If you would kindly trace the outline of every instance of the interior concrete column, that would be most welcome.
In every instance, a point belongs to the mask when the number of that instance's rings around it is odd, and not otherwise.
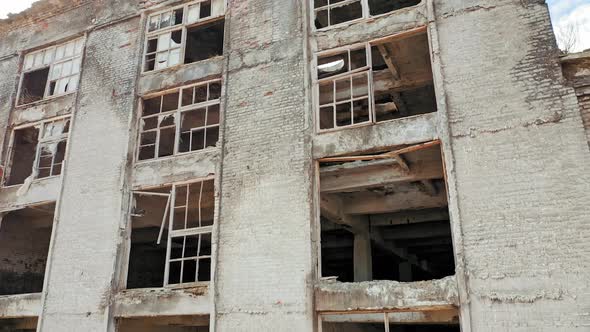
[[[354,279],[355,282],[366,281],[372,280],[372,258],[371,239],[368,224],[365,219],[364,224],[361,219],[361,222],[357,223],[362,229],[354,234],[353,251]]]

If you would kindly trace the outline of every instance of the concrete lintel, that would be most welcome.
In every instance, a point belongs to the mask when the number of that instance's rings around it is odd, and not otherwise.
[[[170,89],[200,81],[207,79],[211,79],[221,76],[223,65],[223,57],[220,56],[190,64],[182,65],[181,66],[154,72],[146,73],[141,76],[138,82],[138,94],[143,95],[162,90]]]
[[[61,183],[61,178],[57,176],[33,181],[27,191],[19,193],[19,189],[23,186],[21,185],[0,188],[0,212],[20,209],[32,205],[37,205],[57,201],[59,194]]]
[[[347,25],[316,32],[317,50],[321,51],[356,43],[369,41],[401,33],[427,24],[425,12],[426,8],[423,2],[416,6],[400,9],[390,13],[368,18],[364,20],[360,20]]]
[[[125,290],[118,293],[115,297],[113,307],[113,312],[115,317],[122,317],[126,318],[139,317],[168,316],[185,315],[209,315],[212,310],[208,290],[208,286],[198,286],[200,287],[178,289],[156,288]]]
[[[313,139],[313,155],[314,159],[348,154],[375,149],[392,147],[402,145],[415,144],[434,140],[438,139],[437,128],[437,112],[420,115],[378,123],[377,124],[347,129],[316,135]]]
[[[376,312],[381,311],[424,311],[450,309],[456,308],[459,302],[455,277],[450,276],[442,279],[416,282],[378,281],[351,283],[344,283],[333,281],[320,281],[315,290],[316,311],[326,313],[342,313],[360,311]]]
[[[74,107],[75,98],[75,94],[69,94],[67,95],[28,105],[20,106],[15,109],[13,113],[14,115],[11,119],[10,126],[16,126],[28,123],[30,123],[58,116],[71,114]]]
[[[458,318],[459,314],[457,307],[450,309],[446,309],[431,311],[407,312],[391,312],[387,314],[390,323],[401,324],[458,324],[459,322]],[[322,315],[322,322],[339,323],[383,323],[384,319],[384,313],[363,313],[361,314],[344,314]]]
[[[28,317],[37,317],[41,308],[41,293],[32,293],[30,294],[8,295],[4,296],[0,296],[0,319]]]
[[[215,174],[219,158],[219,151],[216,147],[211,149],[170,157],[143,162],[136,165],[134,169],[133,180],[133,188],[137,189],[156,186],[163,184],[178,182],[204,177]]]

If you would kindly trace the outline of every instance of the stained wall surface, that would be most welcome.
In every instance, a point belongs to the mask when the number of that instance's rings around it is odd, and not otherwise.
[[[540,1],[504,1],[435,1],[436,23],[440,45],[440,54],[448,114],[452,159],[455,163],[450,170],[456,182],[460,228],[463,239],[470,321],[464,323],[473,331],[585,331],[590,323],[588,314],[590,286],[587,281],[590,261],[584,258],[589,250],[588,204],[585,197],[590,189],[590,158],[581,119],[573,89],[564,86],[546,6]]]
[[[311,162],[310,129],[306,120],[306,63],[304,59],[304,23],[302,2],[287,2],[280,0],[230,1],[227,25],[229,40],[226,44],[227,65],[225,127],[221,180],[220,218],[216,284],[216,307],[215,322],[217,331],[281,331],[285,330],[312,331],[313,317],[311,304],[312,276],[311,232]]]

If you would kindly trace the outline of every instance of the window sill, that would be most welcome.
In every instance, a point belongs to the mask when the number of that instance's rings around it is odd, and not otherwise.
[[[41,100],[25,104],[17,105],[15,106],[15,110],[19,110],[24,109],[31,107],[50,103],[55,101],[75,94],[78,91],[74,91],[64,94],[62,94],[45,98]]]
[[[138,166],[151,163],[154,162],[165,161],[184,156],[191,155],[196,155],[201,153],[204,154],[208,152],[214,151],[219,149],[220,148],[216,145],[217,146],[208,147],[204,149],[193,151],[179,153],[169,156],[162,157],[143,160],[135,160],[135,166]]]

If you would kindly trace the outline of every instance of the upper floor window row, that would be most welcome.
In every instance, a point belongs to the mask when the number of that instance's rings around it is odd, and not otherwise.
[[[53,97],[70,93],[77,90],[78,85],[82,54],[84,46],[84,39],[80,38],[65,43],[49,47],[26,55],[24,59],[23,70],[20,86],[18,105],[22,105]]]
[[[183,64],[192,63],[223,54],[224,17],[224,0],[206,0],[194,2],[153,14],[148,17],[146,45],[145,46],[143,71],[146,72],[168,68]]]
[[[403,8],[413,6],[419,4],[422,0],[312,0],[314,11],[314,24],[316,29],[321,29],[372,16],[383,14]]]

